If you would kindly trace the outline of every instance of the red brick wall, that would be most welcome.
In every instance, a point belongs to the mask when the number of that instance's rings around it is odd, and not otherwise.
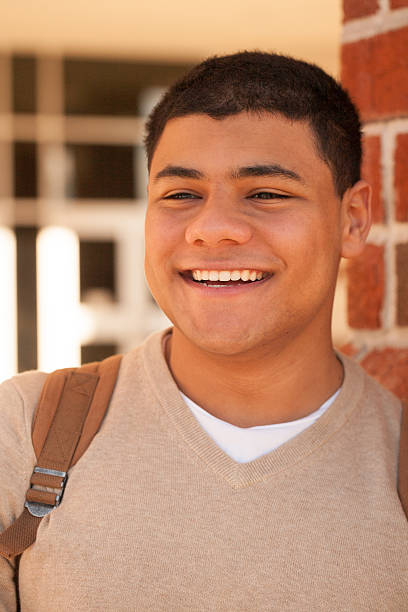
[[[360,110],[364,125],[362,174],[374,187],[373,214],[373,225],[364,254],[347,265],[347,311],[350,341],[342,348],[361,362],[368,372],[401,397],[408,397],[408,0],[343,0],[344,20],[341,59],[342,68],[341,77],[343,83]]]
[[[343,0],[343,18],[344,22],[361,17],[376,13],[379,8],[379,4],[378,0],[362,0],[358,1],[354,0]]]

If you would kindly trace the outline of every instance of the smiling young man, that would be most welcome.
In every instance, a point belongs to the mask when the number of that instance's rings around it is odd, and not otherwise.
[[[396,489],[401,403],[367,376],[359,366],[334,351],[331,336],[332,306],[340,258],[360,255],[370,227],[370,186],[360,179],[360,125],[355,108],[339,85],[317,67],[279,55],[247,52],[206,60],[170,89],[148,119],[146,143],[149,167],[148,204],[146,219],[146,278],[157,301],[174,325],[170,330],[153,336],[123,359],[114,395],[102,428],[84,456],[70,472],[63,503],[42,521],[35,544],[21,556],[18,590],[23,610],[133,610],[222,612],[406,610],[408,589],[408,525]],[[3,427],[0,432],[6,460],[1,472],[0,518],[5,527],[19,514],[35,460],[30,437],[31,418],[44,380],[42,373],[26,373],[5,384],[0,399]],[[3,560],[0,570],[0,611],[15,610],[14,566]]]
[[[340,255],[349,256],[361,253],[369,225],[369,186],[361,180],[352,186],[342,200],[338,197],[330,168],[318,153],[313,132],[306,121],[295,121],[266,112],[241,112],[221,120],[202,114],[175,118],[168,122],[158,143],[150,168],[149,201],[146,223],[147,280],[158,302],[175,326],[169,344],[169,365],[178,385],[186,395],[214,415],[242,427],[290,421],[307,415],[331,396],[341,385],[343,369],[333,350],[330,333],[332,304]]]

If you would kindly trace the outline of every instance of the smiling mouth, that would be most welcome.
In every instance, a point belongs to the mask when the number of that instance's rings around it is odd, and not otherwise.
[[[184,276],[196,283],[209,287],[221,287],[243,285],[249,285],[258,283],[272,276],[272,274],[270,273],[254,269],[230,270],[204,270],[194,269],[182,274]]]

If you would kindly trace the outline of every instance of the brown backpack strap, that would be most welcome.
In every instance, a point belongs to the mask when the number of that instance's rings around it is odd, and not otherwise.
[[[400,441],[398,477],[398,490],[401,503],[408,520],[408,402],[402,402],[402,415]]]
[[[16,521],[0,535],[0,555],[10,559],[20,554],[34,542],[41,519],[60,503],[65,486],[69,468],[75,464],[85,451],[99,428],[109,403],[115,384],[120,363],[122,357],[118,354],[99,363],[87,364],[79,368],[58,370],[48,376],[44,385],[34,419],[32,436],[37,462],[30,480],[30,487],[27,492],[24,511]],[[58,490],[58,494],[32,487],[46,487]]]

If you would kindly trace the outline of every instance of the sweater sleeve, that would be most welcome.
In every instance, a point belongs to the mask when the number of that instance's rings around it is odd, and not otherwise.
[[[38,374],[30,373],[19,376],[0,385],[0,531],[6,529],[21,513],[23,509],[25,496],[35,460],[35,456],[31,441],[31,424],[33,412],[40,388],[38,384]],[[16,560],[9,561],[0,555],[0,612],[9,612],[17,610],[17,596],[15,574]],[[24,382],[21,389],[19,381]]]

